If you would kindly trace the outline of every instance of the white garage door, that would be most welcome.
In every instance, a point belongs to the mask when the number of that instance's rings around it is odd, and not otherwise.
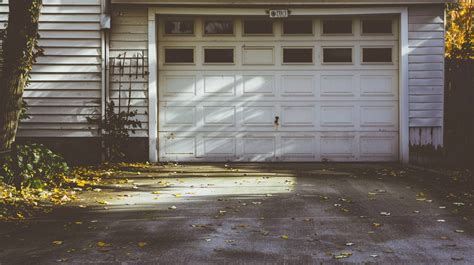
[[[397,18],[384,17],[306,17],[277,20],[266,18],[224,17],[161,17],[158,22],[159,82],[159,156],[161,161],[397,161],[399,148],[398,101],[398,25]]]

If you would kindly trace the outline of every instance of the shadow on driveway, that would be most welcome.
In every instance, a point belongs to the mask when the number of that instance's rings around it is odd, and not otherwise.
[[[20,222],[0,223],[0,264],[55,264],[59,262],[70,264],[202,264],[210,263],[253,264],[299,264],[344,262],[355,263],[405,264],[410,263],[441,264],[474,264],[473,196],[472,183],[402,167],[396,164],[347,164],[284,163],[280,164],[195,164],[168,166],[159,165],[114,177],[122,183],[101,186],[102,192],[83,192],[75,205],[57,208],[50,214],[36,219]]]

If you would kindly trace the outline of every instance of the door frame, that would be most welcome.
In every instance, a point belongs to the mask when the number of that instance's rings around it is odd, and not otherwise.
[[[400,16],[399,37],[399,161],[403,163],[409,163],[409,104],[408,81],[408,59],[409,51],[408,32],[408,7],[352,7],[350,8],[291,8],[291,16],[346,15],[375,15],[394,14]],[[217,15],[228,16],[232,15],[247,16],[259,16],[266,15],[266,8],[239,8],[185,7],[148,7],[148,49],[149,71],[149,108],[148,112],[149,126],[149,158],[150,162],[159,162],[158,151],[159,146],[158,139],[158,102],[158,66],[157,25],[156,16],[161,15]]]

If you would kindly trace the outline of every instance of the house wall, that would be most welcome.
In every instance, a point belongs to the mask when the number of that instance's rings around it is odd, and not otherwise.
[[[110,85],[108,91],[108,95],[114,102],[117,107],[120,99],[122,107],[128,105],[129,92],[130,86],[132,90],[131,105],[139,112],[137,117],[142,123],[142,129],[138,129],[134,137],[146,137],[148,133],[148,116],[147,114],[148,106],[148,13],[147,8],[134,6],[114,6],[111,11],[112,27],[109,34],[110,43],[109,54],[110,59],[108,69],[110,80]],[[119,98],[119,89],[122,95]],[[122,71],[119,67],[124,65]]]
[[[443,145],[443,121],[444,99],[444,5],[424,5],[422,6],[410,6],[409,11],[409,45],[411,51],[409,57],[409,73],[410,143],[412,146],[417,145],[432,145],[436,147]]]
[[[89,129],[90,125],[86,122],[86,117],[95,111],[100,111],[101,87],[101,43],[100,20],[101,9],[100,0],[43,0],[44,5],[40,19],[40,46],[44,48],[44,56],[39,57],[31,75],[31,83],[25,91],[24,96],[30,108],[28,112],[31,118],[22,122],[20,126],[18,136],[23,137],[89,137],[95,135],[95,130]],[[0,22],[2,30],[8,18],[8,1],[3,1],[0,5]]]
[[[41,39],[40,44],[45,50],[45,55],[39,58],[33,70],[31,84],[24,93],[30,108],[29,113],[32,119],[22,122],[19,135],[25,137],[92,137],[96,133],[86,121],[86,117],[95,111],[100,111],[101,89],[101,65],[100,0],[44,0],[44,6],[41,17],[40,30]],[[409,58],[409,75],[410,141],[411,145],[442,145],[444,86],[444,14],[442,5],[409,6],[409,43],[411,50]],[[131,104],[140,112],[138,117],[143,123],[143,129],[138,131],[136,136],[147,137],[147,113],[148,106],[147,95],[148,90],[147,75],[131,75],[127,71],[131,69],[147,72],[147,57],[148,29],[147,8],[139,6],[112,6],[112,28],[108,35],[110,58],[117,58],[109,61],[108,65],[110,85],[107,91],[107,96],[118,104],[120,86],[121,91],[122,105],[127,105],[128,90],[131,82],[132,92]],[[5,0],[0,6],[0,30],[7,19],[8,4]],[[125,67],[132,62],[132,68],[124,68],[123,73],[117,71],[118,56],[124,57],[126,51],[126,58],[133,58],[125,61]],[[145,65],[132,59],[138,54],[143,54]]]

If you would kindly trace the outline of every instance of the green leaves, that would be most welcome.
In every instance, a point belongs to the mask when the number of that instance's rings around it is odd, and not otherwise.
[[[15,146],[13,152],[6,157],[3,165],[0,169],[0,178],[8,184],[16,183],[21,184],[21,187],[38,188],[42,188],[46,186],[57,186],[62,183],[64,175],[69,169],[63,158],[57,154],[56,154],[41,144],[27,144],[25,145],[19,145]]]

